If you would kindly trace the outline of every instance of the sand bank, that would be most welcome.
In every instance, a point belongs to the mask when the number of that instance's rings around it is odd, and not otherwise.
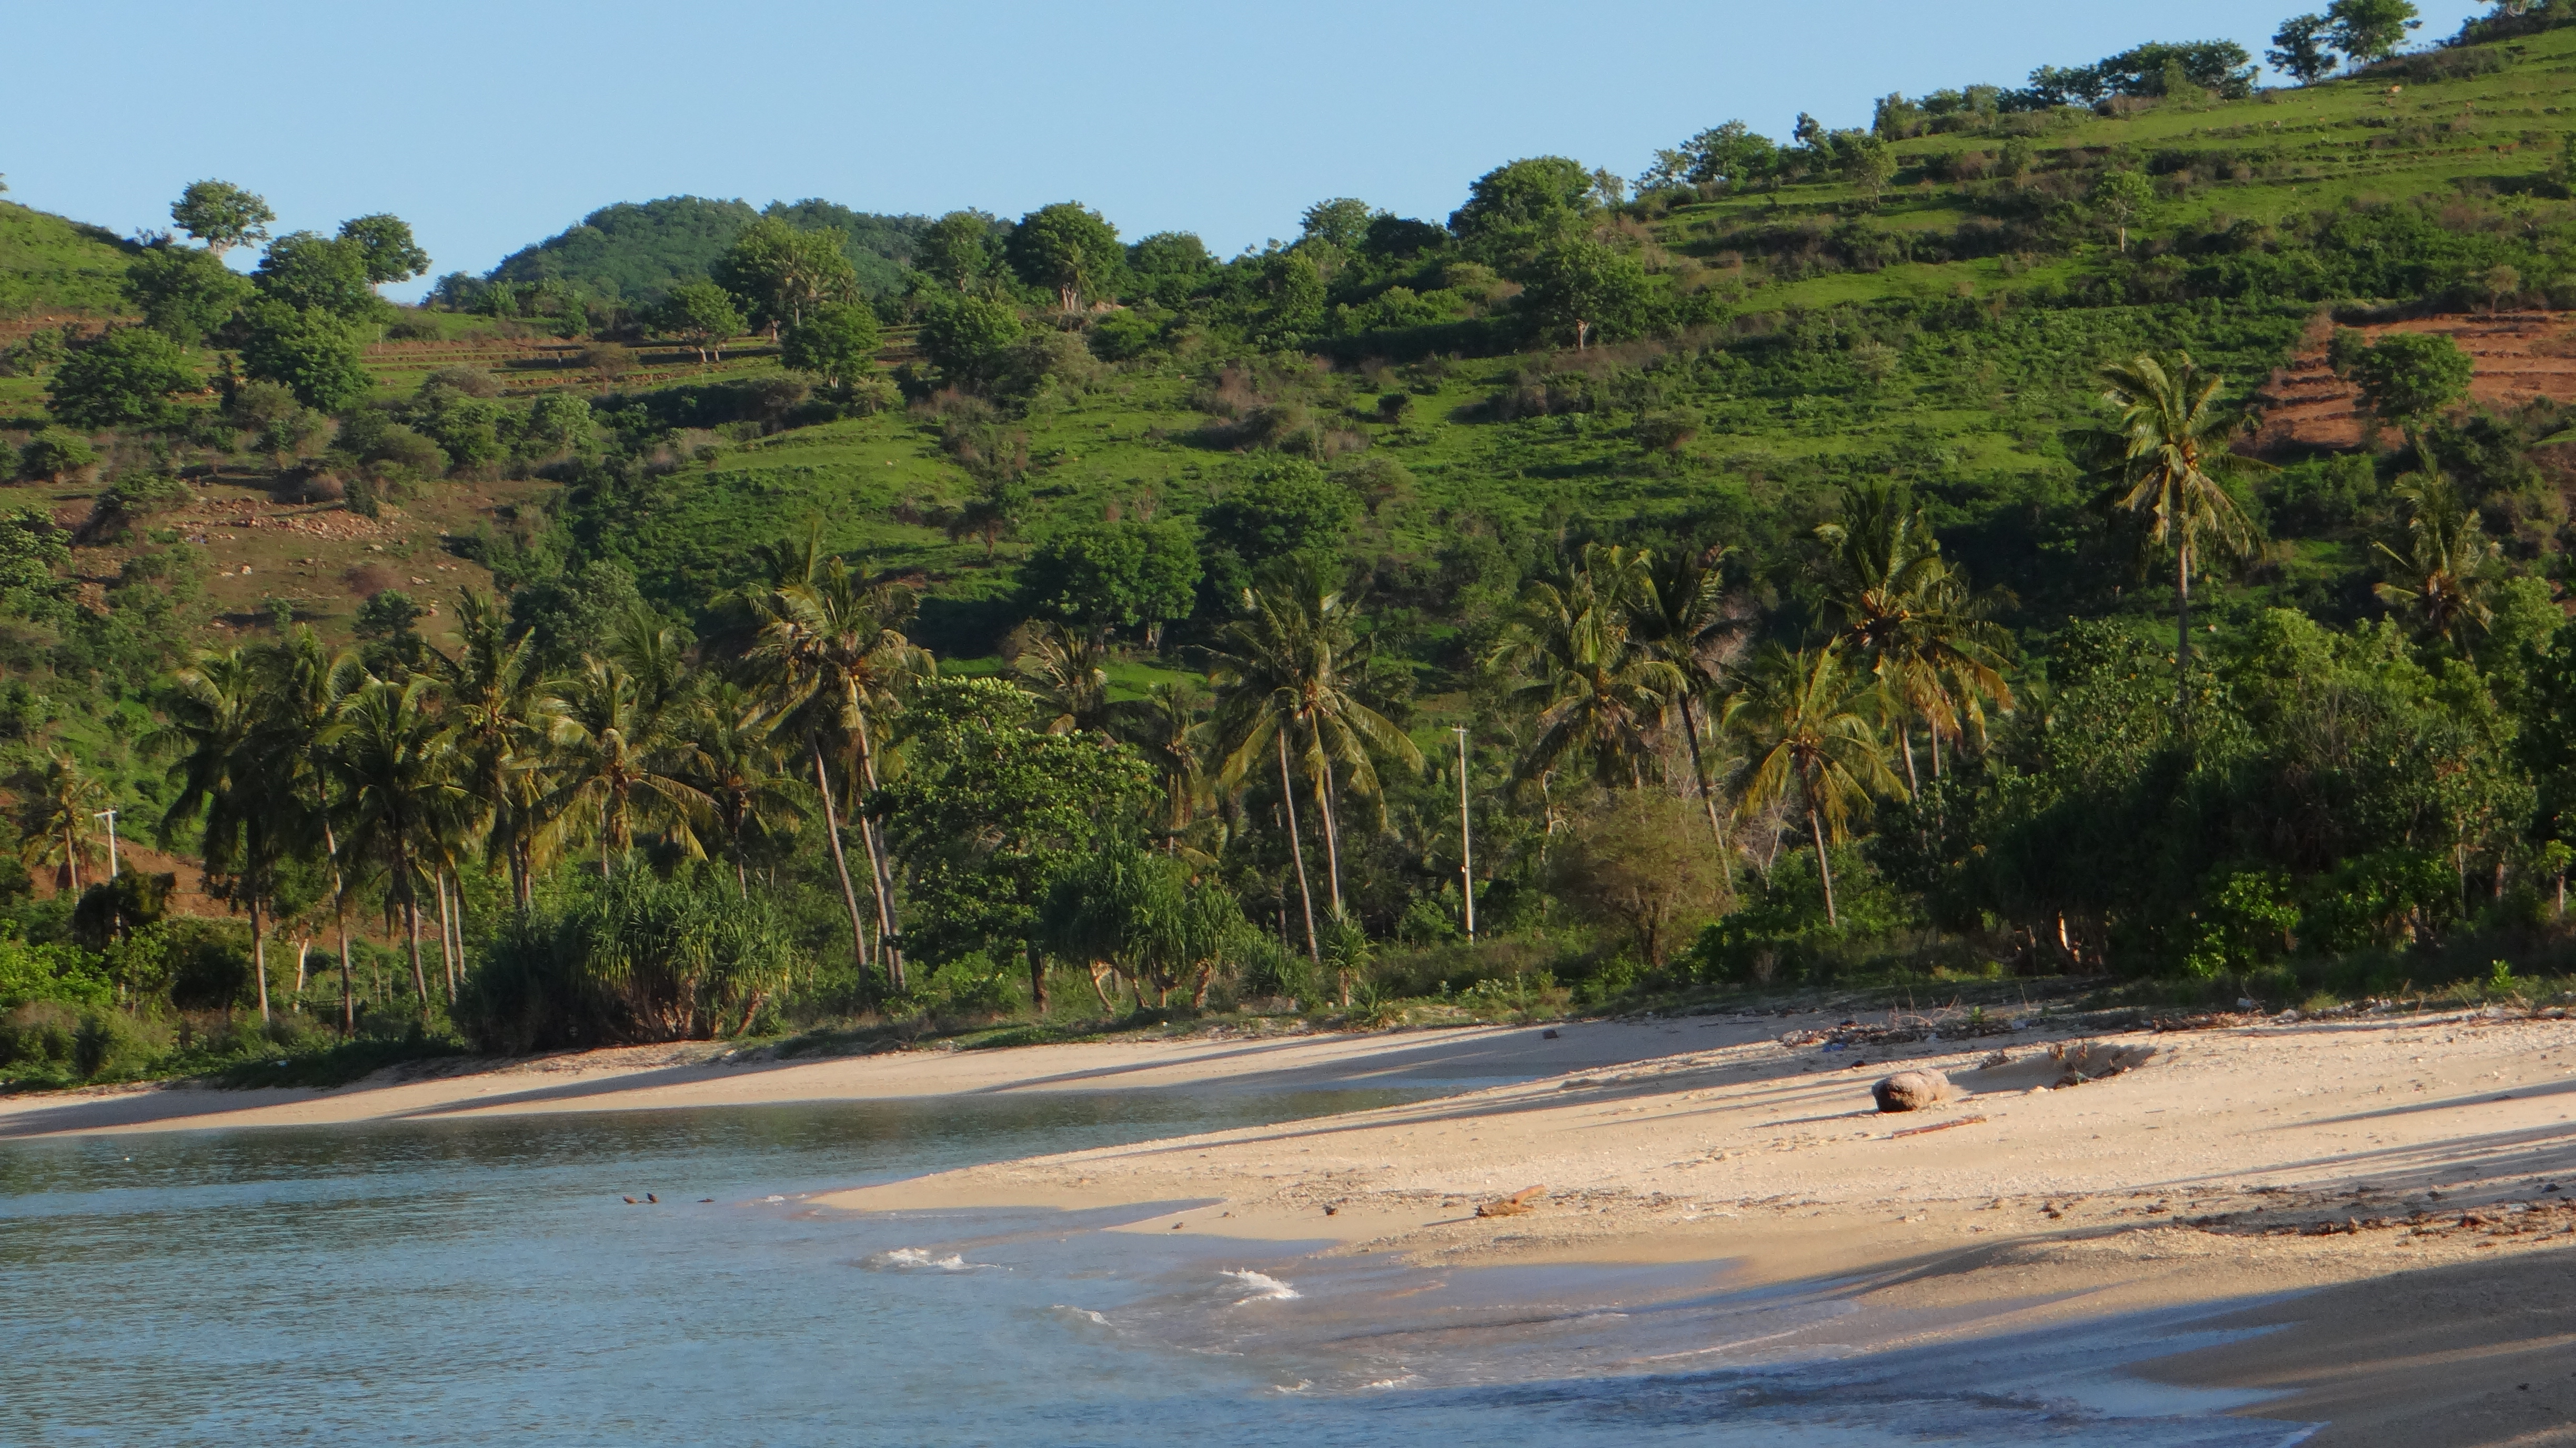
[[[880,1210],[1007,1203],[1089,1208],[1138,1203],[1132,1230],[1313,1241],[1429,1262],[1731,1260],[1741,1279],[1840,1293],[1894,1333],[1863,1348],[2071,1326],[2125,1313],[2204,1303],[2222,1326],[2274,1328],[2261,1336],[2163,1362],[2157,1376],[2271,1395],[2248,1411],[2296,1422],[2332,1420],[2315,1444],[2443,1444],[2576,1441],[2576,1135],[2576,1022],[2474,1016],[2351,1020],[2089,1039],[2093,1058],[2116,1048],[2145,1063],[2111,1078],[2048,1090],[2066,1071],[2045,1033],[1834,1050],[1799,1042],[1798,1022],[1679,1021],[1646,1027],[1670,1043],[1666,1054],[1367,1113],[987,1166],[824,1198],[829,1205]],[[1957,1098],[1923,1113],[1879,1115],[1867,1087],[1893,1067],[1944,1069],[1962,1088]],[[1481,1218],[1476,1209],[1536,1185],[1528,1212]],[[1856,1347],[1840,1323],[1816,1329],[1819,1344]],[[1565,1027],[1568,1045],[1612,1027]]]

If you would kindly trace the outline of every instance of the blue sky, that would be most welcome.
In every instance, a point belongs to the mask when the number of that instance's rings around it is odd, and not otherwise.
[[[1443,218],[1479,173],[1515,156],[1559,152],[1633,176],[1656,147],[1734,117],[1781,137],[1802,109],[1833,125],[1866,124],[1873,96],[1982,81],[2015,83],[2038,63],[2079,64],[2148,39],[2235,38],[2259,55],[2278,20],[2303,4],[2172,0],[2151,8],[2076,0],[1848,1],[1841,6],[1612,0],[1462,4],[871,4],[792,0],[703,3],[449,0],[435,6],[142,3],[12,6],[8,116],[0,153],[12,200],[124,231],[167,225],[166,205],[188,181],[218,175],[268,195],[285,230],[388,209],[410,220],[440,271],[478,271],[606,203],[684,193],[765,201],[819,196],[863,210],[934,213],[971,205],[1010,215],[1068,197],[1098,207],[1130,238],[1160,229],[1197,230],[1221,255],[1293,233],[1304,204],[1346,194],[1408,214]],[[2447,35],[2483,4],[2425,0],[2425,37]]]

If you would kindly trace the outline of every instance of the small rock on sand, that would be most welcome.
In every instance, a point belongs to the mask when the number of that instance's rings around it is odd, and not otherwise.
[[[1918,1110],[1946,1099],[1952,1090],[1945,1075],[1937,1071],[1917,1069],[1895,1073],[1878,1081],[1873,1088],[1873,1096],[1881,1112],[1902,1112]]]

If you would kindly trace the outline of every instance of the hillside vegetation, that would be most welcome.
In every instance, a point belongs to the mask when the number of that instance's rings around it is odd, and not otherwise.
[[[117,315],[125,308],[121,287],[132,245],[97,227],[82,224],[0,200],[0,321],[36,315]]]
[[[411,310],[372,291],[431,266],[396,217],[268,238],[255,195],[203,182],[173,212],[196,240],[134,249],[115,305],[142,327],[20,328],[0,370],[18,484],[0,540],[0,715],[23,803],[22,997],[94,1012],[112,986],[143,1061],[248,1012],[507,1048],[810,1027],[1308,1009],[1386,1020],[1507,1016],[1781,984],[2070,973],[2153,997],[2281,1002],[2434,985],[2509,994],[2564,957],[2576,646],[2562,605],[2576,400],[2575,8],[2517,5],[2414,54],[2379,0],[2285,23],[2279,89],[2228,44],[2145,45],[2087,66],[1879,101],[1873,127],[1767,139],[1731,123],[1679,140],[1634,179],[1559,156],[1498,165],[1443,219],[1320,200],[1293,241],[1221,261],[1186,232],[1131,238],[1081,204],[924,219],[678,198],[610,209]],[[89,816],[108,801],[185,851],[240,922],[145,925],[169,903],[99,894]],[[364,978],[287,971],[328,936]],[[258,243],[255,276],[216,275],[214,246]]]

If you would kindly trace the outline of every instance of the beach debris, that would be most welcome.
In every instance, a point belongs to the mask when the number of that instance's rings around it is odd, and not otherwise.
[[[645,1199],[648,1204],[659,1204],[658,1196],[652,1192],[648,1192]]]
[[[2098,1041],[2053,1042],[2048,1049],[2050,1057],[2063,1067],[2063,1072],[2051,1085],[2058,1087],[2074,1086],[2123,1074],[2147,1063],[2156,1053],[2156,1048],[2149,1046],[2110,1046]]]
[[[1544,1192],[1543,1186],[1533,1185],[1511,1195],[1492,1202],[1480,1204],[1474,1214],[1480,1218],[1515,1216],[1532,1211],[1534,1199]]]
[[[1183,1229],[1184,1223],[1177,1220],[1172,1226],[1171,1230],[1175,1231],[1179,1231]]]
[[[1963,1126],[1982,1123],[1989,1119],[1982,1115],[1971,1115],[1891,1132],[1886,1139],[1892,1140],[1951,1129]]]
[[[628,1205],[640,1204],[637,1198],[630,1196],[622,1196],[622,1201]]]
[[[1946,1076],[1937,1070],[1917,1069],[1894,1073],[1878,1081],[1872,1088],[1873,1097],[1880,1112],[1907,1112],[1922,1109],[1946,1099],[1952,1094],[1952,1087]]]
[[[1338,1215],[1339,1208],[1337,1204],[1332,1204],[1328,1203],[1323,1208],[1324,1214],[1329,1217]]]
[[[1560,1039],[1560,1032],[1553,1028],[1542,1030],[1542,1039]]]

